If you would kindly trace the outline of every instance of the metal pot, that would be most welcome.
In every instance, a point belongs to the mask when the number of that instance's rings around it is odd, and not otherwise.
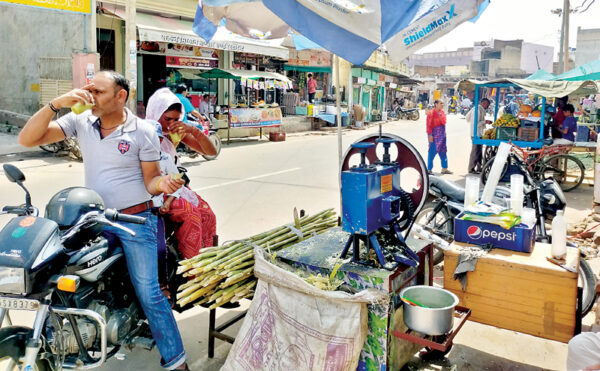
[[[459,301],[458,297],[449,291],[444,289],[430,286],[419,285],[405,288],[400,293],[400,297],[407,299],[426,307],[412,305],[403,301],[403,316],[406,326],[412,330],[428,335],[442,335],[451,331],[453,327],[454,313],[454,309]]]

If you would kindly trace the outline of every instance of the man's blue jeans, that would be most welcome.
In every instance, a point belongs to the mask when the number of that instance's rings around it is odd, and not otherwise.
[[[137,297],[140,302],[148,320],[152,334],[162,357],[161,364],[164,368],[173,369],[179,366],[185,362],[185,353],[180,334],[169,303],[160,288],[158,280],[157,229],[157,216],[148,211],[136,215],[147,218],[146,224],[120,223],[124,226],[134,231],[137,235],[133,236],[126,232],[113,227],[105,227],[105,231],[117,236],[121,242],[126,256],[126,260],[131,280],[136,292]]]

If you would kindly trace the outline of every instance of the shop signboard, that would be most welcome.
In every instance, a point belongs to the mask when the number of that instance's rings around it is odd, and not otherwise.
[[[218,67],[218,60],[198,58],[183,57],[173,56],[166,56],[166,67],[180,68],[201,69],[207,69],[214,68]]]
[[[281,126],[282,117],[281,108],[232,108],[230,115],[230,127],[235,128],[272,127]]]
[[[325,51],[303,50],[290,50],[289,58],[287,64],[294,66],[326,67],[331,66],[331,53]]]
[[[49,9],[57,10],[80,13],[91,14],[91,0],[79,0],[75,1],[57,0],[0,0],[0,2],[24,5],[37,7]]]
[[[211,59],[218,60],[218,53],[215,49],[199,47],[190,45],[159,42],[145,41],[138,43],[138,52],[145,54],[160,54],[172,56],[193,57],[199,57],[205,59]]]

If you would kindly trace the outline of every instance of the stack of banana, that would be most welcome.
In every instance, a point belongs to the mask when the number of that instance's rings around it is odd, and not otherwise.
[[[504,114],[494,122],[493,126],[496,127],[519,127],[520,123],[519,119],[517,119],[514,115],[506,113],[507,114]]]

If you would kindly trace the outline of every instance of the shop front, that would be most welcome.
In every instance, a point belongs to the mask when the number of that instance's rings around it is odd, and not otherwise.
[[[285,85],[273,82],[273,80],[259,81],[248,80],[244,78],[237,80],[233,80],[234,84],[234,102],[252,105],[262,101],[267,104],[277,103],[282,106],[283,94],[284,89],[288,89],[287,82]],[[233,63],[233,69],[245,71],[253,71],[282,73],[285,60],[280,58],[252,53],[242,53],[234,52]]]
[[[292,81],[294,90],[297,93],[300,100],[308,101],[308,88],[307,83],[309,73],[317,82],[317,90],[315,96],[315,100],[321,100],[331,93],[331,83],[332,79],[331,74],[332,68],[331,64],[332,54],[326,51],[308,50],[291,50],[289,59],[284,66],[288,78]]]
[[[186,84],[192,95],[192,104],[197,106],[203,94],[209,94],[214,102],[218,94],[222,105],[229,95],[229,85],[220,85],[220,89],[214,81],[199,78],[199,74],[206,70],[219,67],[229,68],[233,65],[234,53],[243,55],[254,54],[257,59],[265,56],[286,61],[289,56],[288,48],[281,46],[281,40],[258,40],[246,38],[232,33],[220,27],[211,41],[207,42],[193,33],[193,21],[166,17],[156,14],[138,13],[136,15],[136,22],[138,33],[137,74],[138,105],[140,112],[154,91],[165,86],[173,88],[182,83]],[[110,10],[117,18],[125,19],[125,12],[121,6]]]

